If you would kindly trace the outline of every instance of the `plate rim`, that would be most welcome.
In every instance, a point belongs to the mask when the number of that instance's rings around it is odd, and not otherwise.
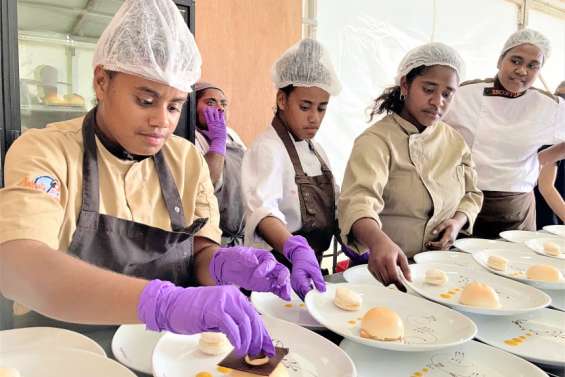
[[[33,326],[31,327],[24,327],[8,329],[0,331],[0,338],[2,338],[2,334],[21,332],[33,332],[38,330],[55,331],[61,333],[73,334],[71,336],[83,339],[84,341],[92,346],[92,349],[79,348],[75,346],[59,345],[54,345],[59,348],[64,348],[80,350],[86,351],[104,357],[108,357],[103,347],[94,340],[86,335],[79,332],[68,329],[50,326]],[[31,348],[42,348],[47,347],[44,345],[34,346],[23,345],[12,350],[16,351],[17,350]],[[0,353],[11,352],[10,350],[6,351],[0,349]]]
[[[470,270],[469,271],[480,274],[484,274],[492,278],[499,279],[504,279],[507,283],[515,285],[521,285],[527,287],[526,289],[532,289],[537,291],[546,298],[546,305],[528,309],[513,309],[505,310],[474,307],[457,303],[451,303],[435,298],[431,298],[431,296],[422,294],[420,289],[415,287],[413,283],[406,280],[401,273],[400,276],[404,284],[409,286],[413,290],[425,299],[433,301],[439,304],[447,306],[455,310],[459,310],[475,314],[502,316],[506,316],[516,314],[525,313],[547,307],[551,304],[551,297],[538,288],[496,275],[490,274],[486,271]],[[438,263],[423,263],[421,264],[414,264],[410,265],[411,270],[413,266],[418,266],[418,268],[428,265],[434,268],[445,269],[450,269],[468,270],[468,269],[453,265]]]
[[[271,314],[265,312],[260,309],[255,303],[258,296],[266,296],[270,294],[277,298],[279,297],[269,292],[259,292],[253,291],[250,296],[251,303],[257,310],[260,313],[267,316],[277,318],[284,321],[295,324],[301,327],[314,330],[324,330],[328,329],[318,322],[320,326],[312,326],[291,321],[281,318],[275,316]],[[315,318],[309,313],[311,317],[315,320]],[[292,295],[295,295],[294,291],[292,291]],[[305,305],[304,307],[306,311],[307,310]],[[285,300],[279,299],[283,302]],[[255,300],[254,298],[255,295]]]
[[[537,372],[539,377],[548,376],[541,368],[529,361],[503,350],[481,342],[473,339],[465,343],[458,346],[453,346],[456,347],[468,346],[481,348],[483,347],[488,348],[488,350],[484,349],[483,352],[495,350],[495,352],[500,352],[508,356],[512,359],[516,358],[520,360],[520,362],[528,364],[531,368]],[[342,345],[344,342],[349,343],[356,347],[359,346],[363,346],[363,345],[346,338],[343,339],[339,346],[343,349]],[[395,352],[388,350],[381,350],[388,352]]]
[[[121,353],[117,351],[117,336],[118,332],[122,332],[126,331],[125,329],[132,327],[142,327],[146,325],[142,324],[124,324],[119,326],[114,333],[112,337],[111,343],[111,347],[112,353],[116,360],[127,367],[136,371],[141,372],[147,374],[152,374],[152,365],[150,370],[144,369],[130,363],[125,359],[123,359]],[[166,333],[166,331],[160,332],[160,333],[161,335],[159,339]],[[144,329],[144,331],[152,331],[150,330]],[[154,350],[158,340],[153,348]],[[151,358],[151,364],[152,362],[152,356]],[[151,354],[154,352],[152,350]],[[155,333],[159,333],[159,332],[155,332]]]
[[[538,363],[545,365],[554,366],[565,366],[565,356],[562,362],[555,362],[551,360],[537,357],[532,357],[528,354],[524,353],[513,352],[512,350],[517,350],[517,348],[512,348],[506,345],[500,344],[495,345],[496,341],[490,341],[481,335],[480,329],[476,336],[476,338],[482,342],[496,348],[512,354],[527,360],[531,362]],[[524,313],[517,315],[501,317],[499,318],[510,320],[516,317],[524,315],[533,314],[537,312],[541,313],[549,311],[558,313],[559,315],[563,315],[565,318],[565,313],[559,310],[546,308],[543,308],[538,311],[529,313]],[[474,322],[475,320],[473,317],[472,319]],[[478,314],[477,317],[481,317]]]
[[[351,357],[342,349],[337,345],[324,337],[310,330],[291,322],[285,321],[275,317],[264,314],[260,316],[268,322],[279,322],[279,326],[288,326],[292,329],[293,328],[297,331],[302,331],[307,332],[308,336],[315,336],[321,338],[322,343],[329,347],[331,347],[334,352],[337,351],[349,361],[349,365],[351,368],[352,375],[343,377],[354,377],[358,376],[357,368]],[[158,364],[155,361],[158,355],[157,351],[159,347],[162,347],[161,343],[165,343],[167,338],[176,337],[183,337],[181,336],[195,337],[199,335],[199,333],[195,334],[179,334],[168,332],[166,332],[159,340],[156,345],[152,356],[152,361],[153,369],[152,373],[154,376],[158,376],[154,366]],[[265,324],[269,333],[268,325]],[[333,352],[332,355],[336,355]]]
[[[499,250],[499,249],[486,249],[473,254],[474,260],[486,270],[497,275],[510,279],[521,282],[528,285],[535,287],[542,290],[546,289],[551,290],[565,290],[565,280],[559,283],[546,282],[527,279],[528,278],[521,278],[505,274],[500,271],[490,268],[486,263],[484,264],[479,260],[479,256],[489,251]],[[507,250],[500,250],[506,254]],[[537,254],[533,255],[534,256],[538,256]],[[515,253],[514,251],[509,253]]]
[[[345,283],[335,284],[335,289],[341,285],[354,290],[356,286],[362,286],[380,290],[384,293],[394,295],[405,295],[411,300],[422,300],[427,305],[435,307],[438,305],[443,310],[452,311],[465,322],[466,320],[473,329],[473,334],[465,339],[453,342],[446,345],[440,346],[432,344],[419,344],[409,347],[410,348],[399,346],[399,343],[389,343],[382,341],[373,340],[366,343],[359,342],[359,337],[352,337],[328,327],[329,330],[354,342],[373,348],[385,349],[390,351],[411,352],[422,352],[442,349],[462,344],[472,340],[478,331],[476,324],[468,317],[464,314],[452,309],[418,296],[411,295],[384,287],[365,284]],[[306,296],[306,305],[313,305],[313,297],[316,295],[323,296],[329,292],[315,292],[311,291]],[[314,313],[311,315],[318,320]],[[390,345],[387,347],[382,347],[382,345]]]

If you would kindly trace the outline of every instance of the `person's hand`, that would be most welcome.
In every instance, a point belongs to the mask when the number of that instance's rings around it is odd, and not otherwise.
[[[453,245],[459,233],[462,228],[467,222],[467,217],[461,212],[457,212],[451,219],[446,220],[439,224],[436,228],[432,230],[432,235],[440,238],[436,241],[428,241],[425,246],[432,250],[446,250]]]
[[[398,289],[402,291],[407,291],[401,281],[397,268],[399,266],[404,277],[409,281],[411,281],[411,276],[407,258],[406,256],[399,246],[389,239],[383,239],[380,243],[371,247],[369,253],[368,268],[372,275],[386,286],[390,284],[395,284]]]
[[[211,275],[219,285],[234,284],[246,289],[253,291],[264,292],[271,292],[285,300],[290,301],[291,286],[290,283],[290,273],[286,267],[280,263],[278,263],[272,253],[265,250],[239,246],[227,248],[220,248],[214,254],[210,263],[209,268]]]
[[[154,331],[160,331],[164,330],[182,334],[194,334],[208,331],[225,333],[239,356],[249,355],[256,356],[262,354],[272,357],[275,353],[274,345],[260,317],[248,300],[235,286],[222,286],[187,288],[176,287],[172,283],[159,280],[152,280],[142,291],[137,309],[137,314],[140,321],[146,324],[147,328]]]
[[[292,236],[283,244],[283,255],[292,263],[291,278],[291,283],[292,287],[298,296],[303,300],[307,293],[313,289],[312,283],[320,293],[326,291],[325,282],[322,276],[320,266],[318,262],[314,251],[309,245],[306,239],[301,236]]]
[[[432,250],[447,250],[452,246],[456,239],[461,227],[454,219],[450,219],[443,222],[435,228],[431,234],[440,236],[439,240],[435,241],[429,241],[426,243],[426,247]]]
[[[202,130],[202,133],[209,139],[209,151],[224,155],[226,154],[227,129],[224,115],[224,111],[216,107],[208,106],[204,109],[204,116],[208,130]]]

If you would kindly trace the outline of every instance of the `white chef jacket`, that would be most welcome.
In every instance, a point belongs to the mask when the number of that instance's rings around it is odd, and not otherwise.
[[[287,151],[283,143],[271,125],[264,132],[257,137],[244,156],[242,166],[242,199],[245,205],[246,213],[245,245],[262,248],[271,248],[261,237],[256,234],[256,228],[263,218],[270,216],[280,219],[286,226],[288,231],[292,233],[302,228],[302,223],[298,190],[295,180],[295,171]],[[305,140],[296,141],[292,135],[290,137],[294,144],[304,172],[309,176],[317,176],[322,174],[320,162]],[[314,147],[329,168],[329,163],[326,153],[318,143],[312,141]],[[339,197],[339,187],[334,182],[335,197]]]
[[[529,192],[535,187],[539,174],[538,149],[543,145],[555,144],[565,140],[565,102],[560,98],[534,88],[528,89],[524,95],[516,98],[483,95],[484,88],[493,87],[493,79],[463,83],[456,93],[452,106],[444,119],[446,123],[452,126],[462,134],[471,151],[478,175],[478,188],[484,191]]]

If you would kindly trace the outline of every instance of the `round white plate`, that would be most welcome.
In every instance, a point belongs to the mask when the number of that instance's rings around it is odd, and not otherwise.
[[[565,260],[551,259],[530,253],[517,253],[513,251],[493,249],[479,252],[473,254],[473,258],[484,268],[498,275],[504,276],[541,289],[557,289],[561,290],[565,289],[565,279],[562,279],[558,282],[550,282],[531,280],[526,277],[526,271],[530,266],[538,264],[545,264],[554,266],[561,271],[562,275],[565,275]],[[508,266],[505,272],[490,268],[487,263],[488,258],[493,255],[504,257],[508,260]]]
[[[525,242],[526,246],[537,253],[544,256],[549,258],[560,259],[565,259],[565,239],[555,237],[551,238],[546,237],[544,238],[539,238],[531,239]],[[553,256],[547,255],[544,251],[544,246],[543,248],[544,243],[549,241],[553,242],[560,246],[561,254],[558,256]]]
[[[471,317],[480,329],[477,335],[478,339],[497,348],[502,349],[536,363],[555,366],[565,366],[565,313],[550,309],[543,309],[533,312],[514,316],[498,317],[494,318],[477,315]]]
[[[476,263],[471,254],[467,253],[460,252],[440,251],[428,251],[426,252],[419,253],[414,256],[415,262],[420,264],[423,263],[440,263],[451,264],[459,266],[473,269],[482,270],[481,266]]]
[[[152,353],[158,341],[165,333],[146,330],[144,324],[137,324],[135,325],[123,325],[118,328],[113,337],[111,346],[114,357],[123,364],[135,370],[148,374],[152,374]]]
[[[563,311],[565,311],[565,291],[563,290],[544,290],[544,292],[550,296],[552,300],[550,307]]]
[[[8,352],[20,350],[23,348],[45,347],[43,348],[60,347],[76,349],[87,351],[105,357],[106,355],[102,347],[93,340],[86,336],[76,332],[64,329],[51,327],[29,327],[0,331],[0,352]]]
[[[430,263],[426,264],[416,264],[410,265],[412,278],[412,282],[404,282],[422,296],[428,299],[454,308],[458,310],[479,314],[498,315],[510,315],[523,313],[543,308],[550,304],[551,300],[547,294],[533,287],[483,271],[473,270],[447,264]],[[501,308],[486,308],[476,307],[460,304],[458,300],[461,292],[466,285],[473,281],[478,281],[489,285],[499,294]],[[435,286],[425,283],[424,279],[426,271],[432,268],[443,270],[448,276],[448,282],[442,286]]]
[[[565,225],[547,225],[543,227],[543,231],[544,230],[552,234],[565,238]]]
[[[459,239],[454,242],[454,246],[458,249],[464,252],[469,253],[473,253],[487,249],[498,249],[521,250],[527,250],[527,248],[523,245],[513,243],[505,241],[497,240],[493,240],[477,238],[466,238],[464,239]]]
[[[463,343],[473,338],[477,330],[475,324],[465,316],[457,312],[417,297],[382,287],[370,285],[357,285],[345,283],[328,287],[327,291],[323,293],[312,291],[308,293],[305,300],[310,313],[330,330],[345,337],[369,346],[399,351],[425,351],[443,348]],[[366,312],[376,306],[383,306],[395,311],[403,320],[405,331],[405,338],[400,341],[381,341],[359,337],[360,331],[361,319]],[[362,295],[363,301],[360,309],[356,311],[346,311],[339,308],[334,304],[335,291],[338,286],[344,286]]]
[[[352,361],[341,349],[328,340],[313,332],[291,323],[267,316],[262,316],[263,320],[276,346],[289,348],[289,352],[282,362],[287,369],[290,377],[356,377],[357,373]],[[154,377],[183,377],[194,376],[200,372],[207,372],[216,377],[226,377],[225,371],[218,370],[217,363],[223,359],[227,353],[216,356],[207,355],[198,350],[199,335],[182,335],[167,333],[157,344],[153,356]]]
[[[13,368],[17,369],[23,377],[98,377],[102,376],[107,377],[135,377],[135,374],[125,367],[113,360],[91,352],[77,349],[54,347],[35,347],[31,353],[29,350],[22,349],[10,352],[0,353],[0,367]]]
[[[325,329],[325,327],[323,326],[310,315],[303,301],[292,291],[290,302],[284,301],[272,293],[268,292],[253,292],[251,295],[251,300],[256,309],[261,313],[311,329],[318,330]]]
[[[543,371],[529,362],[513,355],[476,341],[471,341],[462,345],[437,351],[406,354],[398,352],[383,350],[378,350],[344,339],[340,345],[354,361],[358,371],[358,377],[372,377],[376,376],[397,377],[497,377],[548,377]]]
[[[367,264],[363,264],[349,268],[343,272],[343,277],[347,282],[357,284],[369,284],[369,285],[373,284],[379,286],[383,286],[381,282],[378,280],[369,272]]]
[[[542,238],[542,237],[554,239],[559,238],[547,232],[535,231],[511,230],[509,231],[504,231],[499,234],[502,238],[508,241],[516,243],[524,243],[529,240],[537,238]]]

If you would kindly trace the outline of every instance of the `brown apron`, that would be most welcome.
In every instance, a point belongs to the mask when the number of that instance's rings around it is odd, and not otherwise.
[[[84,158],[83,165],[83,189],[81,210],[69,249],[70,253],[87,262],[116,272],[147,279],[157,278],[170,281],[181,286],[197,285],[193,269],[193,237],[205,224],[208,219],[197,219],[188,227],[184,227],[185,221],[182,204],[178,190],[161,151],[152,157],[157,170],[162,194],[171,219],[172,232],[143,224],[99,213],[99,179],[94,125],[95,119],[95,108],[86,115],[83,124]],[[14,327],[60,324],[58,327],[76,328],[82,325],[60,325],[64,322],[50,320],[36,313],[31,312],[21,316],[14,317]]]
[[[330,246],[332,238],[337,229],[337,221],[335,215],[335,203],[334,180],[333,175],[310,141],[308,141],[308,145],[321,164],[322,175],[312,177],[305,174],[294,144],[291,139],[287,128],[279,116],[274,116],[272,125],[285,146],[295,170],[295,181],[297,186],[301,212],[302,228],[292,234],[305,237],[317,256],[318,262],[321,262],[323,254]]]
[[[473,236],[482,238],[495,239],[500,237],[498,233],[508,230],[527,230],[532,231],[536,230],[536,222],[535,199],[533,192],[523,193],[491,191],[483,191],[484,196],[484,200],[482,208],[476,220],[474,227]]]

